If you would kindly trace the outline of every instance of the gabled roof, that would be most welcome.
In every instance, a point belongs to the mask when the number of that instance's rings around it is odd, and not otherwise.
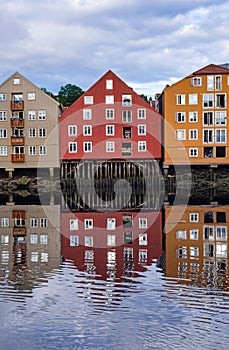
[[[229,74],[229,69],[222,66],[213,64],[210,64],[192,73],[192,75],[197,75],[214,74]]]

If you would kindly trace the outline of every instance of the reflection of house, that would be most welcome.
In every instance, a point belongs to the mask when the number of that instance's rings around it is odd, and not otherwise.
[[[153,259],[157,259],[161,255],[162,249],[161,216],[161,212],[135,212],[91,213],[61,213],[61,220],[62,242],[62,256],[66,259],[73,260],[79,270],[84,271],[92,272],[102,276],[102,278],[112,278],[131,275],[135,271],[139,271],[143,270],[145,265],[150,265]]]
[[[20,285],[25,284],[25,289],[31,289],[36,279],[42,276],[42,273],[51,272],[53,268],[58,268],[60,261],[60,207],[56,205],[48,206],[27,205],[25,206],[20,205],[14,206],[11,205],[7,206],[1,206],[0,215],[0,265],[2,271],[8,271],[8,279],[15,281],[15,289],[18,282]]]
[[[228,281],[228,247],[229,207],[221,206],[179,206],[169,207],[165,207],[166,261],[166,275],[169,277],[177,277],[181,279],[188,279],[190,283],[194,283],[202,285],[211,285],[215,287],[223,288],[227,287]]]
[[[39,88],[33,84],[20,74],[16,72],[0,85],[0,138],[1,142],[0,149],[0,167],[12,170],[15,168],[43,168],[54,169],[59,167],[58,114],[58,103]]]
[[[222,66],[211,64],[196,71],[174,84],[165,88],[162,94],[158,99],[159,110],[164,115],[164,165],[183,164],[223,164],[228,163],[228,125],[227,121],[228,99],[229,87],[228,83],[229,79],[229,69]]]

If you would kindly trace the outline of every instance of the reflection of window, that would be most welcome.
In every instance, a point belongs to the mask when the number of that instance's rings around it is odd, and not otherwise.
[[[47,245],[48,243],[48,235],[46,234],[41,234],[40,237],[40,244],[42,244]]]
[[[1,238],[1,242],[4,246],[4,244],[9,244],[9,235],[3,234]]]
[[[92,134],[92,126],[90,125],[84,125],[83,128],[83,135],[86,136],[91,136]]]
[[[125,261],[132,260],[133,260],[133,248],[127,247],[125,247],[123,251],[124,259]]]
[[[2,218],[1,219],[1,226],[4,227],[9,227],[9,219],[10,218],[4,217]]]
[[[38,226],[38,219],[36,218],[30,218],[30,227],[35,228],[39,227]]]
[[[211,257],[215,256],[214,255],[214,245],[210,243],[204,243],[204,256]]]
[[[48,225],[48,223],[47,218],[40,218],[40,227],[47,227]]]
[[[77,235],[70,235],[70,246],[78,246],[79,244],[79,239]]]
[[[37,244],[38,242],[38,238],[37,234],[31,234],[30,237],[30,243],[33,244]]]

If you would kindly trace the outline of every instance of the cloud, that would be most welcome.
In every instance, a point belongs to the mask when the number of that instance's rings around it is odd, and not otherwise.
[[[229,54],[229,43],[227,35],[227,25],[229,18],[229,1],[199,0],[171,0],[157,1],[123,0],[41,0],[32,2],[28,0],[9,0],[1,5],[0,24],[0,29],[3,34],[0,45],[1,53],[0,76],[7,78],[7,74],[18,70],[34,83],[39,86],[45,87],[54,92],[58,91],[61,85],[74,82],[85,90],[110,68],[125,81],[129,81],[131,85],[142,84],[144,90],[153,83],[159,88],[158,82],[171,81],[172,77],[179,79],[209,63],[222,63],[228,60]],[[156,87],[152,87],[152,92],[155,92]]]

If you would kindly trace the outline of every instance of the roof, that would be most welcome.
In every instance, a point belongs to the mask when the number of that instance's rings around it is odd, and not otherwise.
[[[224,67],[221,65],[210,64],[192,73],[192,75],[197,75],[214,74],[229,74],[229,69]]]

